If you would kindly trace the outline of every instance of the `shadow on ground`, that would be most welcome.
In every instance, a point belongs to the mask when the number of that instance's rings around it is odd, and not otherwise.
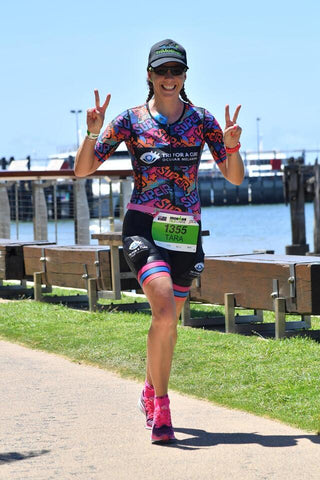
[[[2,464],[11,463],[17,461],[19,461],[46,454],[50,452],[50,450],[42,450],[40,451],[31,451],[22,453],[18,452],[16,452],[0,453],[0,465]]]
[[[320,436],[316,435],[262,435],[255,433],[213,433],[198,429],[182,428],[174,428],[178,438],[176,442],[168,445],[168,446],[188,450],[188,449],[192,450],[224,444],[257,444],[266,447],[270,447],[274,448],[296,446],[299,439],[307,439],[312,442],[320,445]],[[179,433],[181,433],[189,437],[181,440],[179,438]]]

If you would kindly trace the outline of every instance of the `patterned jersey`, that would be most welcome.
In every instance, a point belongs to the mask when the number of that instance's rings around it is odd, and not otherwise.
[[[102,163],[114,152],[121,142],[125,142],[131,158],[134,178],[134,187],[131,199],[131,203],[146,207],[192,213],[198,217],[200,216],[200,200],[197,185],[198,170],[202,151],[206,142],[216,163],[225,162],[226,156],[222,131],[216,119],[205,109],[188,104],[184,104],[184,110],[179,120],[172,124],[166,124],[166,119],[162,116],[152,117],[147,103],[127,110],[112,121],[100,136],[95,147],[95,154]]]

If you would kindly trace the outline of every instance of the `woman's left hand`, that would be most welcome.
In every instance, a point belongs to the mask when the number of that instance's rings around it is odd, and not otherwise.
[[[242,130],[240,126],[236,123],[237,119],[241,106],[242,105],[238,105],[233,116],[232,120],[230,119],[229,106],[230,105],[226,105],[225,110],[225,117],[226,125],[224,131],[224,140],[225,146],[229,148],[233,148],[238,145]]]

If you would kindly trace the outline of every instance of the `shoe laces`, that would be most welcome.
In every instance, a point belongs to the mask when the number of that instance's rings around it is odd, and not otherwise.
[[[146,397],[145,395],[143,401],[144,399],[145,409],[147,414],[147,418],[149,419],[153,419],[154,413],[154,397]]]
[[[154,414],[154,423],[158,428],[164,425],[168,426],[172,426],[171,419],[171,414],[170,409],[168,405],[164,405],[156,408]]]

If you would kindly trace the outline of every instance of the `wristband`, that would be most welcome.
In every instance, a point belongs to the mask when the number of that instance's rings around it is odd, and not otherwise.
[[[100,134],[91,133],[88,129],[87,131],[87,138],[89,138],[91,140],[97,140],[97,138],[98,138]]]
[[[241,143],[239,141],[238,144],[234,147],[230,147],[230,148],[226,146],[225,147],[226,152],[227,154],[231,154],[236,152],[239,151],[240,147],[241,147]]]

